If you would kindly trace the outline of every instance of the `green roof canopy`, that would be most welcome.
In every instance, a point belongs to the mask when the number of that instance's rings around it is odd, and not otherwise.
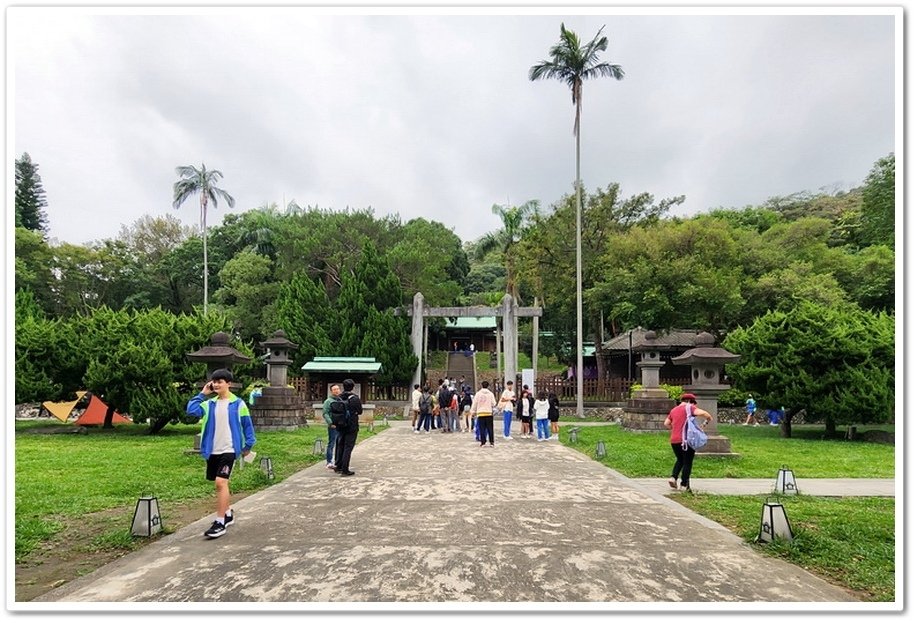
[[[302,366],[302,370],[306,372],[339,373],[361,373],[372,374],[381,371],[381,363],[370,357],[316,357],[311,361]]]
[[[451,319],[446,319],[446,328],[451,329],[495,330],[496,326],[496,317],[459,317],[453,320]]]

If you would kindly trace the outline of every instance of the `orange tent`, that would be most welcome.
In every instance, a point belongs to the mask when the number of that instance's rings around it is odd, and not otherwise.
[[[82,390],[76,392],[77,400],[64,402],[54,402],[46,401],[41,404],[51,414],[63,422],[66,422],[73,409],[80,401],[87,392]]]
[[[85,411],[74,423],[76,425],[103,425],[108,406],[100,399],[93,394]],[[112,424],[123,423],[132,423],[132,421],[115,411],[112,420]]]

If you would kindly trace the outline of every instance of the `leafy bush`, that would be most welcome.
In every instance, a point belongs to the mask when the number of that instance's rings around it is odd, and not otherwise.
[[[673,400],[677,401],[684,392],[683,387],[679,385],[660,384],[659,388],[666,391],[669,397]],[[630,398],[633,398],[636,392],[643,389],[642,384],[634,383],[630,388]]]

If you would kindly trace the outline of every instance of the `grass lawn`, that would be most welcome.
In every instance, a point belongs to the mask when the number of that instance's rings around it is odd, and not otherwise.
[[[895,461],[893,445],[839,440],[822,440],[823,426],[806,425],[793,427],[793,438],[780,438],[778,427],[747,427],[739,425],[719,424],[719,433],[729,438],[736,457],[706,457],[698,455],[694,463],[693,478],[774,478],[782,464],[792,469],[796,478],[894,478]],[[632,432],[610,424],[606,426],[584,426],[578,431],[579,444],[569,444],[569,427],[561,426],[561,441],[593,457],[598,440],[604,441],[608,454],[601,462],[629,477],[651,477],[667,475],[674,460],[667,432]]]
[[[64,527],[64,522],[91,521],[95,514],[103,515],[108,529],[97,533],[94,547],[130,550],[145,543],[129,536],[130,523],[138,497],[147,493],[156,496],[163,511],[164,531],[173,531],[178,527],[170,524],[167,510],[185,502],[214,499],[213,484],[205,479],[205,464],[199,454],[186,454],[192,447],[200,425],[169,425],[159,434],[151,436],[144,425],[121,425],[112,430],[94,429],[89,435],[66,434],[40,434],[29,431],[55,426],[72,430],[73,424],[53,423],[43,421],[16,421],[15,455],[16,493],[15,520],[15,558],[19,563],[39,546],[52,540]],[[327,429],[321,425],[290,432],[257,431],[255,463],[232,471],[232,494],[255,492],[325,458],[312,453],[315,439],[327,440]],[[259,459],[271,457],[275,478],[270,482],[258,467]],[[361,426],[359,439],[375,434],[384,427],[378,426],[373,433]]]
[[[886,498],[821,498],[803,495],[781,498],[795,535],[794,541],[752,545],[761,553],[782,558],[858,593],[861,599],[869,601],[893,601],[895,594],[895,500]],[[823,426],[793,426],[793,438],[783,439],[775,427],[749,427],[719,424],[720,433],[731,439],[732,450],[741,456],[729,458],[696,456],[692,477],[700,478],[773,478],[781,465],[789,465],[797,478],[894,478],[894,446],[874,443],[822,440]],[[674,459],[666,432],[652,433],[629,432],[616,425],[581,427],[576,445],[569,442],[569,427],[560,427],[562,443],[593,457],[598,440],[604,441],[608,453],[601,463],[629,477],[667,477]],[[759,532],[761,509],[766,496],[673,495],[672,499],[726,527],[753,544]]]

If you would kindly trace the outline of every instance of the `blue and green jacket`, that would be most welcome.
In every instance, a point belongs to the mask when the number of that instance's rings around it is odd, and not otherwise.
[[[247,404],[240,398],[230,393],[228,410],[230,430],[234,449],[236,456],[250,449],[255,443],[254,429]],[[207,459],[212,452],[215,432],[215,422],[214,418],[217,396],[207,399],[206,394],[200,393],[188,402],[186,412],[191,417],[202,418],[201,425],[201,438],[200,453],[203,458]]]

